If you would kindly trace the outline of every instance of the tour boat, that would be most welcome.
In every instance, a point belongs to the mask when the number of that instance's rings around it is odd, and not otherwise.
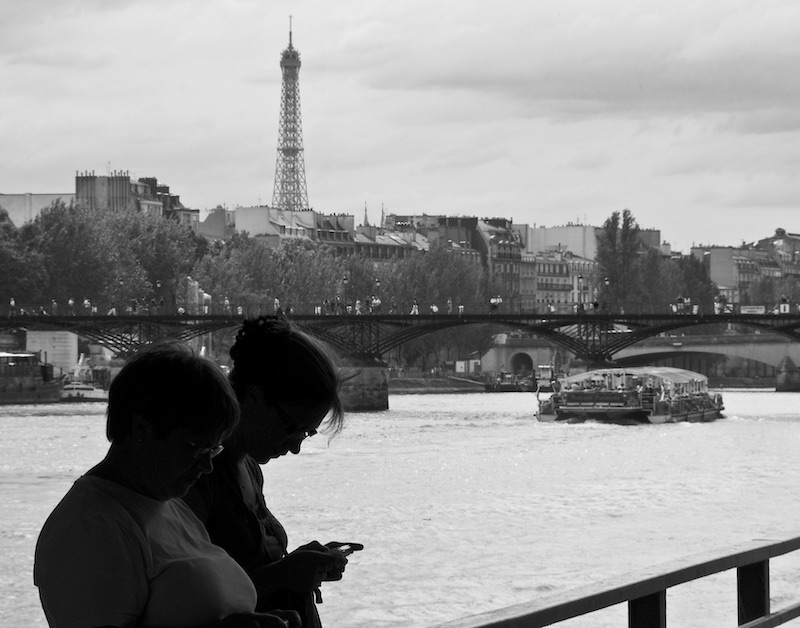
[[[104,402],[108,402],[108,392],[101,388],[86,382],[69,382],[62,385],[60,398],[62,402],[88,402],[93,401]]]
[[[53,365],[42,362],[38,352],[12,353],[0,352],[0,405],[44,403],[59,402],[61,385],[59,381],[53,377]]]
[[[583,422],[588,420],[618,424],[692,422],[712,421],[722,416],[723,402],[721,394],[708,392],[708,379],[701,374],[682,369],[667,367],[601,368],[562,379],[559,391],[552,394],[549,398],[540,400],[537,418],[541,421]]]
[[[539,365],[535,377],[537,385],[538,391],[543,392],[555,392],[557,376],[554,367],[551,365]]]

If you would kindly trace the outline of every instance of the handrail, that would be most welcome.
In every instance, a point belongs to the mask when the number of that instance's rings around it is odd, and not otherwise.
[[[724,550],[714,550],[564,592],[549,595],[532,602],[523,603],[440,624],[433,628],[539,628],[591,613],[619,603],[628,602],[628,628],[666,628],[666,590],[671,587],[735,568],[737,572],[738,623],[741,628],[772,628],[800,616],[800,602],[773,613],[770,612],[769,585],[769,559],[800,550],[800,536],[783,541],[756,540]]]

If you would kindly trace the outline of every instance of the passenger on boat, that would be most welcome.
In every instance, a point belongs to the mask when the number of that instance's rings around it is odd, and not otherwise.
[[[282,628],[300,625],[296,612],[255,613],[257,593],[248,575],[227,553],[211,542],[202,524],[180,499],[200,475],[212,471],[212,458],[222,450],[221,442],[234,430],[239,414],[236,398],[224,374],[215,364],[194,354],[187,346],[173,343],[156,345],[130,359],[111,384],[106,432],[111,444],[103,460],[77,480],[46,521],[37,542],[33,580],[38,587],[42,606],[50,626],[122,627],[133,626],[172,626],[212,628]]]
[[[347,560],[338,543],[323,544],[314,541],[289,552],[285,529],[268,509],[263,495],[263,476],[259,465],[289,453],[298,454],[304,440],[316,434],[324,422],[324,432],[334,436],[343,426],[343,412],[339,394],[339,381],[333,358],[325,347],[284,319],[260,318],[245,321],[230,352],[233,364],[230,378],[240,403],[243,418],[235,433],[225,444],[225,450],[216,461],[214,472],[197,483],[185,500],[205,524],[213,541],[225,549],[250,574],[258,591],[258,609],[291,608],[300,612],[303,628],[313,628],[321,625],[315,602],[320,600],[319,587],[322,582],[341,579]]]

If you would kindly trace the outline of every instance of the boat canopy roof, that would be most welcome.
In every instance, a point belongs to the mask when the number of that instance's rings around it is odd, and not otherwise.
[[[617,379],[632,379],[636,378],[645,382],[650,379],[659,380],[676,384],[707,384],[707,377],[699,373],[679,368],[669,367],[647,366],[649,367],[616,367],[593,370],[571,376],[566,378],[566,384],[579,383],[593,381],[604,381],[610,377]]]
[[[0,358],[33,358],[37,357],[35,353],[18,353],[0,352]]]

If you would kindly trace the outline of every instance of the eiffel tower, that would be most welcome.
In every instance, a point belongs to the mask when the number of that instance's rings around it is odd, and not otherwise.
[[[289,44],[281,56],[282,83],[281,102],[277,156],[272,207],[283,210],[298,211],[310,211],[305,173],[300,104],[299,79],[299,71],[301,64],[299,52],[292,45],[291,19],[290,17]]]

